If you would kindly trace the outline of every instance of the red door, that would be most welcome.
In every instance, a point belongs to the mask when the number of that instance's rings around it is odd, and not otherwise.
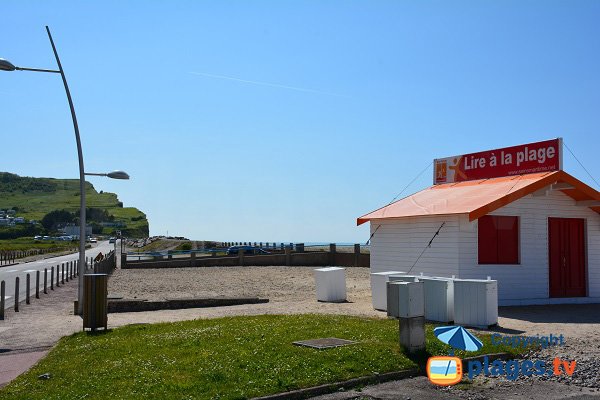
[[[560,218],[549,218],[548,224],[549,236],[549,265],[550,297],[586,297],[585,248],[584,219]]]

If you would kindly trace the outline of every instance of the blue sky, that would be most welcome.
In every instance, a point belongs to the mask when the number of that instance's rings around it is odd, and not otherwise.
[[[129,181],[90,178],[98,190],[117,192],[126,206],[137,206],[149,215],[151,234],[183,235],[195,239],[243,241],[314,241],[365,242],[368,238],[368,226],[355,227],[356,217],[387,203],[435,158],[562,136],[596,180],[600,180],[598,157],[600,122],[600,1],[314,1],[122,1],[110,2],[7,1],[0,3],[0,56],[20,66],[54,68],[55,64],[44,26],[49,24],[70,84],[81,129],[87,172],[125,169],[133,178]],[[51,74],[16,72],[0,74],[0,134],[4,150],[0,169],[29,176],[78,178],[76,150],[68,107],[60,78]],[[564,158],[565,169],[583,181],[599,188],[567,152]],[[406,190],[406,195],[431,184],[431,169]]]

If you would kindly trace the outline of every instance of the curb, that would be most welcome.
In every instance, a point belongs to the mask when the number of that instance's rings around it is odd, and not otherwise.
[[[409,370],[392,372],[360,377],[336,383],[328,384],[271,395],[253,398],[250,400],[298,400],[327,394],[343,390],[355,388],[361,386],[384,383],[385,382],[404,379],[419,376],[423,376],[423,372],[418,368]],[[470,357],[462,359],[463,362],[474,361],[478,361],[483,362],[485,356],[491,361],[498,360],[507,360],[513,356],[508,353],[493,353],[474,357]]]
[[[295,390],[283,393],[253,398],[250,400],[297,400],[332,393],[344,389],[349,389],[361,386],[382,383],[394,380],[404,379],[420,375],[420,370],[416,368],[411,370],[398,371],[355,378],[340,382],[330,384],[326,384],[309,388]]]

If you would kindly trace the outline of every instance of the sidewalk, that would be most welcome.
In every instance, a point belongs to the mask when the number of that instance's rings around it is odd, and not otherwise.
[[[16,313],[13,308],[6,309],[4,321],[0,321],[0,386],[4,385],[20,374],[26,371],[40,359],[47,354],[48,350],[63,336],[77,331],[81,326],[81,318],[73,315],[73,303],[77,293],[77,280],[70,280],[69,283],[56,287],[52,290],[48,289],[48,294],[40,293],[40,299],[31,298],[31,305],[26,305],[24,301],[19,304],[20,312]]]

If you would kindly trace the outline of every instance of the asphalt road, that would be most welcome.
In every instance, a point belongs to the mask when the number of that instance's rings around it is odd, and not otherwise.
[[[30,262],[0,268],[0,281],[5,281],[5,308],[14,307],[15,283],[15,278],[19,277],[20,282],[19,287],[19,302],[24,301],[26,292],[26,275],[30,273],[30,280],[31,284],[30,295],[33,299],[35,293],[36,271],[40,270],[40,293],[43,289],[44,268],[48,268],[48,289],[50,286],[50,271],[51,267],[55,267],[55,275],[56,273],[56,266],[72,261],[78,260],[78,253],[72,253],[72,254],[61,256]],[[96,257],[100,251],[105,254],[114,249],[114,244],[111,244],[107,241],[102,241],[90,249],[86,250],[86,257]],[[56,274],[53,281],[56,282]],[[66,275],[66,264],[65,266],[65,277]],[[117,242],[117,249],[119,244]]]

